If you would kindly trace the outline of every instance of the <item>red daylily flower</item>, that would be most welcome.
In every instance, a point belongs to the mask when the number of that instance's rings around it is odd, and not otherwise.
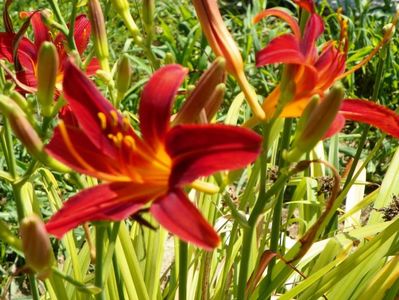
[[[245,128],[222,125],[178,125],[171,128],[169,123],[171,106],[179,87],[183,81],[187,70],[178,65],[169,65],[158,70],[147,83],[142,93],[139,112],[141,137],[137,135],[129,123],[101,94],[82,72],[69,61],[65,65],[63,87],[64,95],[77,122],[61,121],[46,149],[48,153],[75,170],[105,181],[103,184],[84,190],[68,200],[60,211],[55,214],[46,225],[48,232],[59,238],[69,230],[87,221],[111,220],[121,220],[137,212],[150,204],[150,211],[161,225],[184,240],[206,249],[212,249],[218,245],[219,237],[186,196],[183,187],[201,176],[207,176],[217,171],[241,168],[255,160],[260,151],[261,137]]]
[[[263,49],[256,54],[256,63],[258,67],[270,64],[281,63],[289,65],[289,79],[295,83],[295,90],[294,94],[281,113],[279,117],[300,117],[313,96],[318,95],[323,98],[325,93],[335,82],[352,73],[371,59],[371,58],[385,42],[385,38],[375,50],[365,59],[351,70],[345,72],[348,49],[348,41],[346,32],[347,24],[341,17],[340,21],[342,30],[339,42],[329,41],[322,45],[322,49],[319,54],[315,43],[324,31],[324,23],[320,16],[315,13],[314,4],[312,0],[297,0],[296,3],[311,14],[310,15],[302,34],[298,23],[293,17],[284,11],[277,9],[267,9],[256,16],[254,21],[258,22],[265,17],[270,16],[278,17],[287,22],[293,33],[280,35],[275,38]],[[364,122],[373,125],[394,136],[399,138],[399,117],[396,113],[370,101],[359,99],[345,99],[336,119],[329,130],[329,135],[336,133],[342,129],[346,119]],[[263,107],[268,117],[272,117],[281,95],[280,84],[264,100]],[[384,111],[385,117],[380,117]]]
[[[17,58],[21,69],[17,71],[17,85],[25,92],[30,93],[35,92],[37,85],[37,64],[39,49],[43,42],[48,41],[54,43],[57,49],[60,63],[57,78],[57,83],[61,84],[63,78],[64,64],[68,58],[66,46],[66,38],[62,32],[53,37],[48,27],[42,22],[40,11],[34,12],[21,12],[20,15],[24,18],[29,17],[33,30],[34,38],[33,42],[28,39],[23,37],[18,44],[17,53]],[[74,36],[77,49],[80,55],[84,52],[87,47],[90,37],[91,28],[89,20],[82,14],[75,19]],[[15,33],[5,32],[0,32],[0,59],[5,59],[14,64],[13,50],[14,41],[17,36]],[[93,74],[100,68],[96,59],[92,59],[89,64],[86,72],[89,76]]]

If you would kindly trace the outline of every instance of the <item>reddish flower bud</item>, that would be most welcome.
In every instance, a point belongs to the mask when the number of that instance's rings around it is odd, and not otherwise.
[[[174,124],[183,123],[195,123],[202,109],[203,109],[208,105],[208,110],[211,105],[210,101],[215,101],[211,99],[216,87],[221,83],[224,83],[226,74],[225,67],[225,59],[221,57],[218,57],[201,77],[197,83],[196,86],[187,98],[181,109],[177,114],[174,120]]]
[[[109,56],[107,37],[104,18],[99,0],[91,0],[88,2],[89,12],[89,17],[91,25],[94,44],[96,55],[100,63],[101,67],[104,71],[109,72],[109,64],[108,60]]]
[[[256,117],[262,120],[265,119],[265,114],[257,99],[257,96],[253,88],[246,79],[244,72],[244,65],[239,48],[238,47],[233,38],[227,29],[224,23],[217,4],[216,0],[193,0],[199,21],[210,46],[216,55],[224,57],[226,60],[226,66],[227,70],[237,81],[245,95],[247,101]]]
[[[25,146],[30,154],[36,157],[39,157],[44,154],[43,150],[44,146],[39,136],[36,131],[28,120],[25,114],[19,106],[11,99],[5,96],[1,95],[0,98],[0,109],[2,113],[6,116],[10,123],[12,129],[14,133],[17,137]]]
[[[26,261],[27,266],[35,272],[37,273],[38,278],[43,280],[51,274],[51,268],[54,260],[50,241],[43,222],[37,215],[32,215],[23,219],[20,228],[20,233],[22,241],[22,246]]]

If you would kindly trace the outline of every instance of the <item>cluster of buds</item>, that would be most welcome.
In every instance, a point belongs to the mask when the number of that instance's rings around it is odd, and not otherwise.
[[[226,66],[225,59],[222,57],[218,57],[201,77],[196,86],[190,93],[181,109],[177,114],[173,121],[173,124],[194,123],[209,123],[216,113],[222,102],[225,90]]]
[[[286,161],[293,162],[300,160],[301,156],[313,149],[316,144],[322,139],[329,129],[338,114],[344,95],[344,88],[339,82],[332,87],[327,95],[322,100],[317,96],[313,97],[299,120],[294,140],[292,149],[283,153],[283,155]]]

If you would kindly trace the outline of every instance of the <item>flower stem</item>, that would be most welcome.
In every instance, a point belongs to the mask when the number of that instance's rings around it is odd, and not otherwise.
[[[179,300],[186,300],[187,298],[187,283],[188,253],[188,246],[186,242],[180,240],[179,243],[179,291],[178,296],[179,294]]]
[[[248,274],[248,270],[250,257],[253,234],[256,226],[256,222],[263,209],[266,198],[265,199],[266,191],[266,179],[267,157],[269,145],[268,146],[269,138],[269,134],[272,122],[263,124],[263,137],[262,152],[259,159],[261,164],[260,171],[260,184],[258,198],[256,202],[253,210],[248,221],[248,227],[243,229],[243,240],[241,253],[241,257],[239,277],[237,292],[238,294],[236,298],[240,300],[245,299],[245,291]]]
[[[8,120],[4,120],[5,145],[1,146],[6,147],[6,151],[2,151],[8,154],[8,159],[6,160],[8,164],[8,168],[11,176],[16,179],[18,175],[17,172],[16,159],[13,150],[13,143],[11,133],[11,129]],[[25,209],[23,200],[21,196],[21,189],[23,185],[14,183],[12,186],[17,210],[17,214],[19,222],[25,217]],[[33,300],[39,300],[40,298],[37,282],[33,273],[28,275]]]
[[[102,290],[101,291],[101,292],[96,295],[96,300],[105,300],[105,295],[103,279],[103,264],[104,248],[104,244],[103,242],[105,234],[106,228],[103,224],[98,224],[96,227],[96,255],[95,276],[95,285]]]

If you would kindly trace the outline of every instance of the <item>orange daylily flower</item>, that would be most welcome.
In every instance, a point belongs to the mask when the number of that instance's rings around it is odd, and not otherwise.
[[[142,91],[139,113],[141,136],[137,134],[130,124],[127,118],[122,116],[101,94],[90,80],[71,62],[65,64],[65,78],[63,82],[63,91],[74,118],[64,119],[56,129],[53,137],[46,149],[48,153],[76,171],[98,178],[105,183],[82,191],[65,202],[64,206],[46,224],[47,231],[59,238],[78,225],[89,221],[112,220],[121,220],[147,207],[161,225],[184,240],[208,250],[217,246],[220,240],[217,234],[187,197],[184,191],[186,185],[193,184],[198,177],[210,175],[217,171],[241,168],[254,161],[260,153],[261,137],[250,130],[239,127],[215,124],[207,125],[197,125],[189,124],[170,126],[170,110],[177,91],[188,71],[179,65],[168,65],[156,71]]]
[[[277,8],[267,9],[256,16],[253,22],[258,22],[265,17],[272,16],[278,17],[287,22],[291,29],[292,33],[282,35],[275,38],[263,49],[256,54],[256,63],[258,67],[270,64],[282,63],[287,66],[287,81],[292,81],[294,88],[292,97],[279,113],[278,117],[300,117],[313,96],[318,95],[323,98],[325,94],[334,83],[357,70],[372,58],[389,37],[389,31],[382,41],[369,55],[353,68],[345,72],[348,51],[347,24],[340,16],[341,30],[341,36],[339,42],[330,41],[326,42],[319,53],[316,46],[316,41],[324,33],[324,24],[322,18],[315,13],[313,0],[299,0],[296,3],[311,14],[302,33],[298,23],[291,15]],[[399,138],[399,116],[394,112],[382,106],[363,99],[344,99],[337,116],[327,135],[331,135],[342,129],[346,119],[364,122],[373,125],[394,136]],[[263,107],[268,118],[274,117],[282,93],[280,84],[264,100]],[[246,124],[250,126],[257,122],[254,117]]]

